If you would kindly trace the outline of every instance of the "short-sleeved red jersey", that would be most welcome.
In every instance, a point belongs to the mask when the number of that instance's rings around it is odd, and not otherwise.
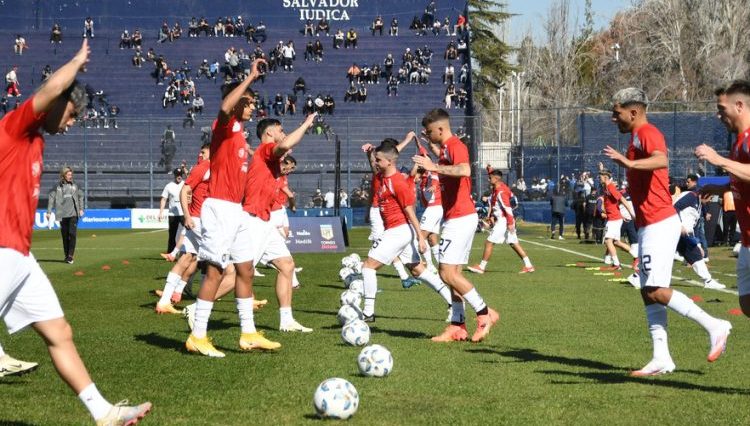
[[[274,200],[271,210],[274,211],[278,210],[286,206],[288,199],[288,195],[282,189],[288,186],[288,179],[286,175],[283,175],[279,177],[277,184],[278,184],[278,192]]]
[[[17,109],[7,113],[0,121],[0,178],[5,189],[0,192],[0,247],[16,250],[24,255],[29,255],[34,218],[40,191],[40,182],[43,164],[42,160],[44,147],[44,139],[38,130],[47,114],[35,114],[33,108],[33,96],[20,105]]]
[[[637,226],[641,227],[657,223],[676,214],[672,201],[669,189],[669,176],[668,167],[656,170],[638,170],[628,169],[627,176],[631,198],[635,209]],[[630,143],[627,153],[627,159],[636,160],[650,157],[654,151],[659,151],[668,156],[668,152],[664,137],[658,129],[649,122],[632,132]]]
[[[247,179],[243,204],[243,209],[247,212],[265,221],[270,220],[270,211],[279,190],[278,180],[281,176],[280,165],[280,157],[275,155],[274,150],[276,143],[261,143],[259,147],[254,152],[247,175]]]
[[[736,214],[741,232],[742,245],[746,247],[750,247],[750,183],[742,181],[730,174],[730,184],[733,195],[736,210]],[[750,128],[742,132],[738,133],[737,139],[730,154],[731,160],[746,164],[750,164]]]
[[[476,213],[474,204],[471,198],[471,180],[469,176],[459,177],[455,177],[443,175],[440,179],[442,187],[441,200],[444,211],[443,216],[445,220],[465,216]],[[468,149],[457,136],[453,136],[443,143],[440,152],[439,165],[455,165],[463,163],[470,163]]]
[[[511,199],[512,193],[509,187],[504,182],[500,182],[497,188],[492,193],[490,197],[490,214],[494,215],[496,219],[504,218],[509,226],[514,225],[515,221],[510,201]]]
[[[210,160],[201,160],[192,168],[184,184],[191,188],[192,193],[189,208],[189,212],[192,217],[200,217],[201,210],[203,202],[208,196],[208,189],[210,177]]]
[[[414,187],[410,186],[406,178],[400,173],[396,173],[390,176],[386,177],[379,173],[377,176],[379,181],[377,197],[379,200],[379,207],[381,215],[383,219],[385,229],[390,229],[409,222],[404,211],[405,207],[415,205],[415,200]]]
[[[424,172],[420,181],[420,199],[423,207],[427,207],[441,205],[442,203],[441,191],[439,175],[434,172]]]
[[[614,183],[610,182],[605,188],[604,195],[604,206],[605,212],[607,216],[607,220],[613,221],[623,219],[619,209],[619,201],[622,197],[622,193],[619,191]]]
[[[246,147],[247,142],[244,137],[242,124],[232,116],[227,123],[221,127],[215,119],[212,127],[213,131],[210,149],[210,164],[209,197],[237,203],[242,202],[246,179],[248,153]]]

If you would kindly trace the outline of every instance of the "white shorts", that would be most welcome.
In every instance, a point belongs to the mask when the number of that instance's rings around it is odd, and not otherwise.
[[[271,211],[270,214],[270,222],[274,228],[289,228],[289,221],[286,208],[282,206],[280,209]]]
[[[385,230],[383,221],[380,212],[379,208],[375,207],[371,207],[369,213],[371,233],[367,240],[374,241],[381,238]]]
[[[641,288],[648,287],[656,287],[669,288],[671,283],[674,256],[680,236],[682,226],[679,218],[676,214],[657,223],[641,227],[638,231],[638,241],[639,273]]]
[[[517,244],[518,240],[515,228],[515,226],[513,230],[509,230],[507,226],[507,219],[503,218],[497,219],[487,239],[490,243],[497,244]]]
[[[620,220],[615,220],[607,221],[605,228],[605,232],[604,239],[611,239],[617,241],[619,241],[621,237],[621,231],[623,220],[619,219]]]
[[[200,247],[202,239],[201,234],[201,222],[199,217],[193,217],[192,219],[194,223],[193,229],[185,229],[183,243],[181,250],[182,252],[197,255]]]
[[[469,257],[475,232],[478,222],[478,215],[474,213],[462,217],[445,220],[442,225],[442,231],[440,237],[439,263],[450,265],[463,265],[468,264]]]
[[[439,234],[443,215],[443,208],[439,204],[434,206],[428,206],[423,212],[420,219],[420,227],[422,231],[426,231],[430,233]]]
[[[49,280],[36,261],[32,254],[26,256],[15,250],[7,248],[0,248],[0,268],[4,271],[0,275],[0,316],[4,319],[9,333],[15,333],[34,323],[65,317],[55,292]]]
[[[252,247],[252,234],[256,232],[247,223],[248,214],[243,211],[240,204],[208,197],[204,202],[201,209],[202,243],[199,249],[199,259],[209,262],[224,268],[230,263],[243,263],[253,260],[254,251]]]
[[[419,263],[421,260],[419,253],[416,234],[411,226],[407,224],[403,224],[396,227],[385,230],[380,238],[373,241],[372,246],[368,254],[369,257],[383,264],[390,264],[397,256],[405,265]]]
[[[260,253],[256,254],[254,263],[256,266],[259,262],[268,263],[276,259],[287,257],[292,257],[284,238],[270,223],[268,223],[269,231],[263,247],[259,248]]]
[[[750,294],[750,247],[741,246],[738,255],[738,259],[736,265],[737,283],[738,295],[741,297]]]

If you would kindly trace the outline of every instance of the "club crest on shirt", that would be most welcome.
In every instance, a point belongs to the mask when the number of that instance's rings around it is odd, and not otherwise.
[[[246,154],[245,148],[243,147],[238,150],[238,157],[241,158],[245,158]]]
[[[242,127],[240,123],[239,122],[235,122],[233,125],[232,130],[234,133],[238,132],[242,130]]]
[[[33,162],[31,166],[31,172],[33,177],[39,177],[41,174],[41,166],[40,162],[36,161],[37,162]]]

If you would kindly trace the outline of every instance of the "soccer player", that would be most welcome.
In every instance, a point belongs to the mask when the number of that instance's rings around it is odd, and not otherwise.
[[[607,220],[605,227],[604,241],[607,255],[612,260],[612,270],[623,270],[617,255],[616,247],[626,251],[630,253],[630,246],[624,242],[620,241],[623,222],[623,217],[620,212],[620,205],[624,206],[631,218],[635,216],[631,203],[623,195],[612,180],[612,175],[610,171],[602,168],[599,172],[599,179],[603,193],[604,201],[603,205]]]
[[[513,211],[510,202],[512,193],[509,187],[504,183],[501,170],[494,170],[488,166],[488,178],[492,191],[489,201],[490,208],[488,212],[488,218],[493,227],[485,243],[481,263],[467,267],[469,271],[480,274],[484,273],[493,251],[494,245],[508,243],[522,261],[524,266],[518,273],[531,273],[535,271],[534,267],[519,241],[517,236]]]
[[[647,120],[646,111],[648,103],[645,93],[638,88],[625,88],[616,93],[613,98],[612,120],[620,132],[632,134],[626,156],[609,146],[604,149],[604,155],[626,169],[638,230],[641,295],[644,302],[649,331],[653,342],[653,358],[641,369],[631,372],[631,376],[653,376],[672,372],[676,368],[669,351],[667,337],[667,307],[696,322],[706,330],[710,339],[710,349],[706,360],[715,362],[725,350],[732,325],[727,321],[715,318],[705,312],[683,293],[670,288],[673,257],[680,235],[681,223],[672,204],[669,191],[667,146],[663,134]]]
[[[251,119],[255,103],[255,96],[249,85],[259,77],[258,66],[265,61],[257,58],[252,64],[250,74],[241,82],[236,82],[223,86],[221,107],[214,123],[210,149],[210,176],[208,188],[209,195],[205,200],[201,209],[202,240],[198,255],[199,260],[207,262],[206,276],[196,299],[194,327],[186,342],[186,350],[211,357],[225,357],[224,353],[217,350],[207,336],[207,325],[223,272],[230,262],[234,264],[236,273],[235,286],[236,301],[242,332],[239,341],[240,349],[246,350],[269,341],[256,331],[253,316],[253,296],[252,287],[254,250],[251,243],[253,230],[247,227],[246,215],[242,209],[247,171],[248,152],[243,132],[243,122]]]
[[[0,377],[13,376],[20,376],[31,372],[37,369],[39,363],[22,361],[14,358],[4,352],[2,346],[0,346]]]
[[[99,393],[78,353],[72,337],[72,328],[66,320],[52,285],[30,252],[33,222],[38,200],[43,161],[44,139],[40,130],[53,134],[61,133],[74,123],[75,118],[85,108],[87,101],[84,86],[75,80],[77,73],[85,67],[91,51],[85,38],[80,49],[72,59],[51,75],[32,96],[0,120],[0,179],[13,191],[0,191],[0,266],[3,272],[0,276],[0,314],[11,334],[31,326],[45,341],[51,358],[59,375],[79,397],[97,424],[104,425],[134,424],[151,410],[151,403],[147,402],[136,406],[112,405]]]
[[[419,193],[422,206],[425,208],[420,218],[420,224],[422,233],[426,240],[430,248],[430,253],[424,253],[424,258],[428,268],[435,273],[437,270],[434,265],[432,259],[434,257],[435,263],[439,263],[439,241],[440,227],[443,215],[439,175],[433,172],[426,172],[415,165],[412,170],[412,175],[415,181],[419,183]],[[419,153],[424,156],[429,156],[428,152],[422,145],[418,143]]]
[[[378,191],[375,195],[378,199],[378,203],[384,223],[385,230],[381,236],[374,241],[362,268],[365,298],[363,311],[366,322],[375,322],[375,300],[377,292],[377,270],[397,257],[409,268],[412,274],[425,282],[448,299],[449,291],[436,274],[428,270],[421,262],[420,254],[428,249],[415,212],[415,192],[407,177],[400,173],[397,167],[399,153],[397,140],[385,139],[378,148],[367,150],[375,160],[377,185]]]
[[[301,141],[306,131],[312,126],[317,115],[314,113],[309,115],[301,125],[291,133],[286,134],[280,122],[275,119],[263,119],[258,123],[256,131],[261,143],[254,152],[247,175],[243,205],[246,216],[247,227],[252,230],[250,238],[255,251],[254,260],[258,261],[263,257],[271,261],[278,271],[275,288],[279,304],[280,322],[279,330],[284,331],[291,331],[307,333],[313,330],[298,323],[294,318],[292,312],[292,278],[295,266],[285,240],[270,221],[271,210],[280,189],[281,165],[282,157]],[[246,351],[254,348],[267,349],[277,349],[281,344],[265,340],[256,342],[247,342]],[[243,333],[251,333],[243,328]]]
[[[738,80],[731,83],[727,88],[723,88],[716,91],[717,101],[717,116],[730,132],[737,133],[737,138],[728,158],[723,157],[710,147],[704,144],[696,148],[695,154],[700,160],[708,162],[727,171],[730,176],[730,183],[729,187],[710,188],[706,186],[701,190],[706,192],[711,191],[719,194],[728,189],[733,190],[737,217],[741,233],[741,246],[739,250],[736,268],[738,293],[740,306],[745,316],[750,317],[750,81],[744,80]]]
[[[272,225],[280,234],[285,241],[289,236],[289,220],[286,207],[287,203],[294,200],[294,194],[289,187],[288,182],[288,175],[296,169],[296,159],[290,155],[285,155],[281,161],[281,175],[277,182],[279,188],[272,207],[270,215],[270,221]],[[301,272],[302,268],[295,267],[292,276],[292,288],[296,290],[300,288],[300,284],[297,276],[297,272]],[[263,258],[259,263],[267,264],[267,258]]]
[[[466,340],[468,336],[465,324],[464,300],[470,304],[477,314],[477,328],[471,339],[474,343],[481,341],[489,334],[491,327],[499,320],[499,313],[488,307],[481,296],[470,282],[462,274],[463,265],[467,264],[478,219],[474,204],[471,198],[471,169],[468,150],[461,140],[451,132],[449,113],[442,109],[434,109],[426,114],[422,121],[425,135],[430,142],[431,150],[440,157],[437,165],[428,157],[417,155],[412,160],[426,171],[437,172],[440,176],[442,188],[441,197],[444,211],[439,254],[439,270],[441,279],[453,289],[452,321],[441,335],[433,337],[432,341],[445,342]]]

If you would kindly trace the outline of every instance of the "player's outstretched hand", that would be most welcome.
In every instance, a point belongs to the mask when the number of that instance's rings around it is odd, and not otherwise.
[[[248,77],[249,78],[253,81],[257,79],[260,75],[258,68],[261,63],[265,64],[267,63],[265,59],[261,58],[257,58],[252,62],[251,67],[250,73]]]
[[[72,62],[78,63],[78,70],[82,72],[86,71],[85,67],[89,60],[90,52],[90,48],[88,45],[88,38],[84,38],[82,42],[81,47],[74,57],[73,56]]]
[[[374,148],[373,144],[369,143],[363,144],[361,148],[363,152],[368,153],[374,149]]]
[[[618,151],[607,144],[603,151],[604,155],[613,161],[625,167],[628,167],[627,163],[628,161],[626,157]]]
[[[312,126],[318,114],[317,112],[313,112],[307,116],[304,122],[303,121],[303,126],[308,129]]]
[[[716,151],[711,147],[705,144],[702,144],[695,148],[695,155],[698,159],[703,161],[707,161],[713,165],[716,165],[716,163],[720,157]]]

